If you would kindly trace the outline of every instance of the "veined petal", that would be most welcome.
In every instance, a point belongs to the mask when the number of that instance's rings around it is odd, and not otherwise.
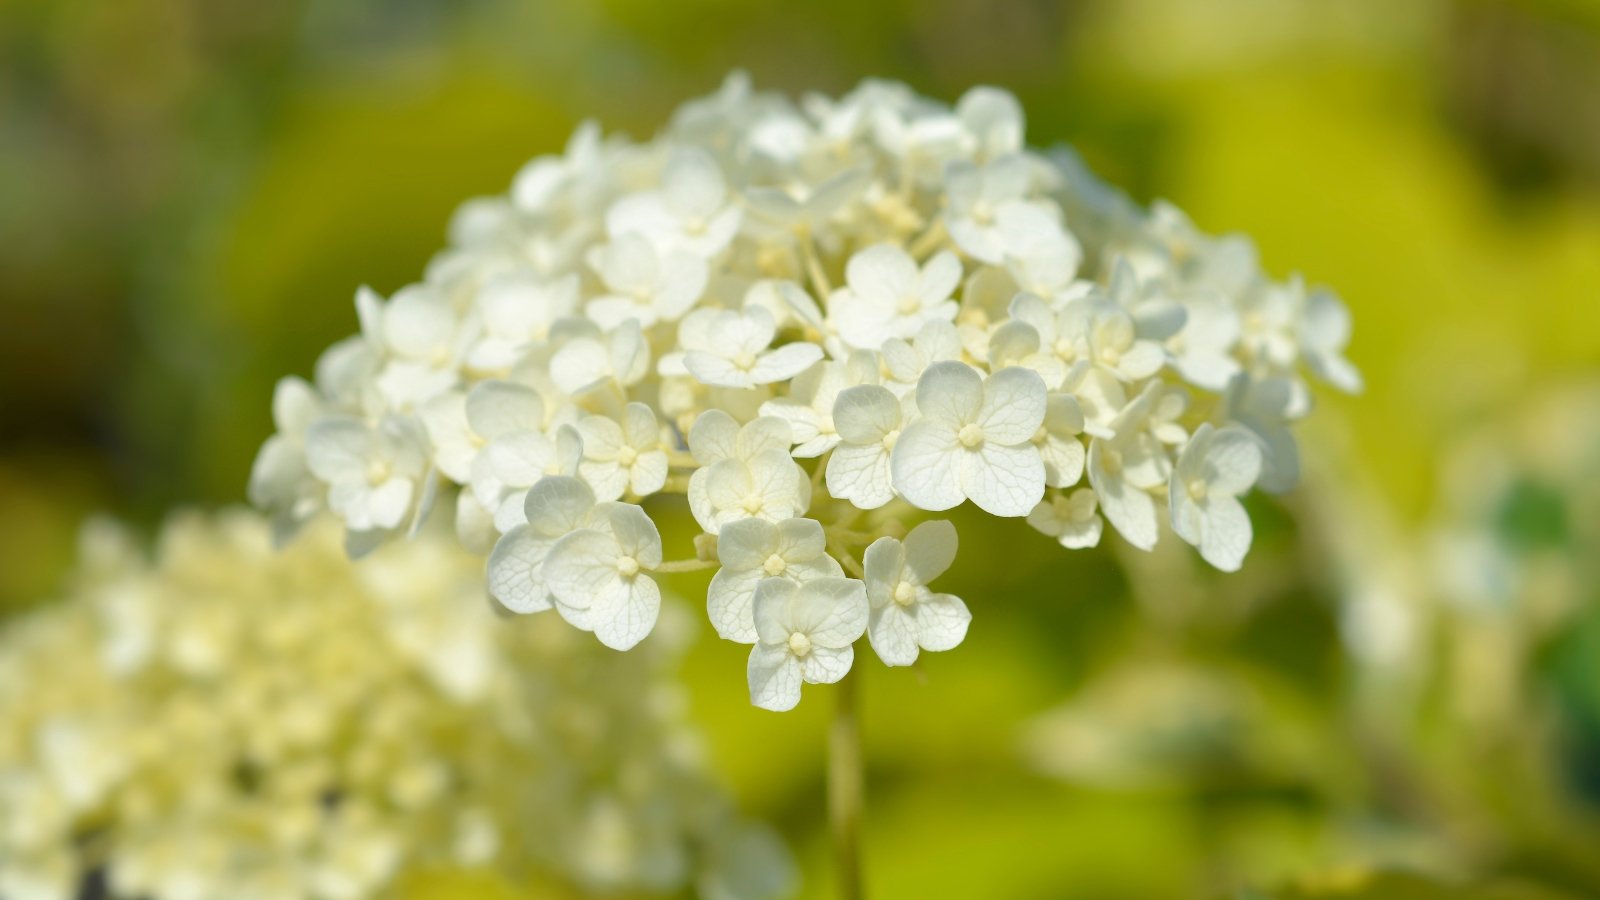
[[[906,535],[904,542],[905,566],[919,584],[926,585],[949,569],[955,558],[958,545],[958,539],[955,526],[947,520],[930,520],[917,525]]]
[[[922,419],[909,425],[897,440],[891,455],[891,469],[894,489],[906,500],[919,508],[930,511],[942,511],[959,505],[966,496],[962,491],[959,467],[964,450],[960,447],[956,424],[942,420]]]
[[[526,614],[550,609],[552,605],[542,573],[542,566],[554,541],[535,534],[527,524],[514,528],[501,537],[490,554],[487,569],[488,586],[491,594],[510,611]]]
[[[1002,369],[983,382],[983,400],[977,421],[982,427],[986,441],[1001,444],[1020,444],[1031,440],[1044,421],[1047,405],[1047,391],[1042,378],[1035,372],[1027,368],[1013,367]]]
[[[986,441],[977,451],[964,451],[960,461],[960,491],[980,508],[996,516],[1017,517],[1026,515],[1043,497],[1045,485],[1044,464],[1038,451],[1031,443],[1014,446],[1006,446]]]
[[[747,667],[747,677],[752,705],[774,711],[785,711],[793,708],[799,703],[801,692],[801,675],[799,661],[782,645],[758,644],[752,648]]]

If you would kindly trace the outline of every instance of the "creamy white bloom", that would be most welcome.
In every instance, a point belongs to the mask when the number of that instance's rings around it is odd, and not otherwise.
[[[736,388],[745,388],[792,379],[821,359],[823,352],[821,346],[806,342],[795,342],[769,349],[776,333],[776,322],[768,311],[758,306],[739,311],[728,310],[702,310],[690,315],[704,318],[692,324],[686,319],[682,327],[703,333],[695,348],[683,354],[683,367],[698,380],[707,385]]]
[[[386,303],[371,289],[364,287],[357,292],[356,303],[364,334],[375,356],[383,362],[373,384],[396,409],[405,410],[453,387],[459,379],[458,362],[475,335],[471,326],[457,316],[446,298],[426,285],[413,285],[399,291]]]
[[[915,662],[920,650],[941,651],[952,649],[964,639],[972,616],[963,602],[953,595],[933,593],[927,585],[946,571],[954,560],[958,541],[954,525],[943,520],[925,522],[910,530],[903,543],[891,537],[880,538],[867,548],[863,560],[864,576],[870,611],[868,634],[873,649],[887,666],[905,666]]]
[[[422,430],[413,418],[392,416],[373,426],[349,417],[322,418],[310,425],[306,437],[307,463],[311,472],[328,486],[328,506],[355,532],[394,530],[410,522],[424,512],[433,480]]]
[[[800,701],[801,683],[835,683],[849,672],[854,656],[852,644],[865,632],[869,609],[863,582],[854,579],[822,577],[799,583],[782,577],[763,579],[754,590],[753,610],[757,640],[748,660],[748,679],[752,704],[775,712],[791,709]]]
[[[1023,516],[1037,504],[1045,488],[1045,467],[1032,439],[1044,421],[1047,406],[1045,386],[1036,373],[1022,368],[1007,368],[985,379],[963,363],[944,362],[931,365],[917,385],[918,418],[903,429],[892,450],[891,465],[895,488],[902,497],[924,510],[937,511],[951,508],[968,499],[992,515]]]
[[[1171,493],[1177,465],[1205,466],[1197,428],[1254,435],[1262,456],[1254,488],[1285,491],[1299,473],[1292,423],[1312,410],[1311,381],[1355,391],[1360,377],[1346,359],[1350,315],[1332,294],[1268,275],[1248,237],[1207,235],[1166,202],[1145,209],[1096,177],[1071,150],[1029,150],[1020,105],[1004,90],[973,88],[952,107],[918,96],[903,84],[869,79],[842,97],[781,97],[733,76],[713,96],[688,103],[656,137],[638,142],[582,125],[561,155],[537,159],[519,172],[508,196],[469,201],[451,221],[449,246],[388,303],[365,289],[357,298],[362,333],[323,354],[313,386],[289,381],[280,391],[276,428],[252,472],[252,499],[275,510],[285,535],[324,508],[346,519],[350,552],[366,551],[420,521],[434,485],[454,493],[458,539],[477,553],[498,545],[490,581],[504,605],[531,610],[550,603],[548,556],[565,531],[591,532],[586,566],[622,559],[607,528],[585,517],[595,501],[685,502],[699,527],[692,558],[662,564],[675,573],[722,564],[706,602],[720,634],[751,640],[753,580],[771,558],[746,547],[801,528],[807,558],[780,555],[792,572],[850,572],[874,540],[967,500],[991,515],[1021,517],[1068,548],[1096,545],[1107,521],[1133,545],[1149,550],[1160,536],[1159,502],[1182,506],[1185,533],[1214,565],[1237,566],[1241,543]],[[363,479],[352,461],[311,465],[311,437],[325,421],[353,436],[417,417],[427,432],[420,459],[405,454],[405,477],[386,484],[381,461]],[[554,476],[587,485],[566,514],[530,523],[531,489]],[[637,638],[634,619],[617,613],[603,626],[614,644]],[[585,825],[605,833],[616,817],[600,807]],[[594,600],[562,613],[587,625]]]
[[[1173,529],[1182,539],[1199,548],[1203,558],[1225,572],[1239,569],[1251,543],[1252,529],[1247,513],[1237,498],[1250,489],[1262,471],[1262,454],[1256,438],[1244,428],[1235,425],[1217,429],[1205,422],[1196,431],[1180,455],[1172,471],[1168,492]]]
[[[722,568],[712,577],[707,596],[707,609],[711,622],[721,637],[743,643],[756,643],[756,635],[752,604],[758,583],[767,578],[787,578],[798,583],[825,576],[840,577],[844,574],[838,562],[826,553],[826,537],[821,523],[811,519],[792,518],[778,522],[756,519],[743,519],[731,522],[722,527],[717,540],[717,552]]]
[[[1090,484],[1107,519],[1131,545],[1147,550],[1154,546],[1159,535],[1155,503],[1149,492],[1165,483],[1171,466],[1158,442],[1148,429],[1150,413],[1160,384],[1153,382],[1122,410],[1111,424],[1109,436],[1097,436],[1091,440],[1088,455],[1088,472]]]
[[[1071,549],[1094,547],[1098,544],[1103,530],[1103,522],[1096,513],[1097,499],[1095,492],[1089,488],[1079,488],[1070,492],[1057,492],[1040,503],[1027,517],[1028,524],[1045,535],[1055,537],[1062,546]]]
[[[699,148],[683,147],[673,151],[664,168],[659,189],[637,193],[621,199],[611,207],[606,216],[607,230],[613,238],[634,233],[648,238],[658,247],[669,252],[678,250],[709,259],[724,250],[734,238],[741,221],[742,211],[728,191],[724,177],[714,158]]]
[[[656,622],[660,607],[660,590],[649,573],[662,563],[662,542],[654,522],[636,505],[612,502],[598,505],[590,514],[588,526],[565,535],[550,548],[542,571],[559,613],[577,628],[593,631],[600,642],[613,649],[628,650],[649,634]]]
[[[660,251],[647,239],[635,234],[623,234],[594,252],[589,260],[609,291],[585,304],[586,314],[604,329],[611,329],[631,319],[646,327],[663,320],[675,321],[689,311],[705,290],[708,277],[708,265],[700,258],[684,251]]]
[[[913,394],[922,375],[932,363],[950,360],[960,360],[962,356],[962,341],[956,327],[945,321],[936,319],[927,321],[911,342],[900,339],[889,339],[881,348],[885,385],[898,396],[903,397]]]
[[[1030,166],[1027,158],[1019,154],[1009,154],[995,159],[982,166],[963,160],[952,161],[947,168],[947,189],[950,197],[947,226],[952,238],[962,251],[982,262],[996,264],[1004,263],[1006,244],[998,226],[999,214],[1011,204],[1024,203],[1031,179]]]
[[[697,420],[689,436],[689,447],[700,467],[692,475],[686,492],[691,511],[704,531],[715,534],[727,522],[750,517],[775,521],[802,516],[810,507],[810,481],[804,470],[794,463],[788,452],[791,430],[784,420],[765,415],[742,427],[720,410],[710,410]]]
[[[563,391],[569,394],[578,394],[609,382],[624,388],[637,384],[649,374],[650,348],[638,321],[630,319],[608,327],[608,333],[602,334],[600,328],[591,323],[578,320],[567,320],[570,324],[563,335],[564,341],[551,359],[549,367],[551,380]]]
[[[596,415],[587,416],[578,423],[577,430],[581,438],[583,459],[578,466],[579,473],[602,500],[615,500],[630,491],[640,497],[655,493],[664,486],[669,472],[668,442],[653,410],[645,403],[629,402],[618,418]]]
[[[845,343],[857,349],[877,349],[889,338],[911,339],[929,320],[953,321],[959,305],[951,298],[963,272],[959,260],[950,252],[940,252],[920,267],[906,251],[893,245],[879,244],[859,251],[851,257],[846,268],[846,286],[828,298],[828,318]]]
[[[486,373],[504,373],[523,359],[529,348],[547,338],[554,322],[577,313],[579,293],[579,279],[575,273],[548,280],[530,269],[519,269],[498,274],[488,279],[477,297],[476,305],[482,321],[482,331],[466,351],[464,362],[469,368]]]

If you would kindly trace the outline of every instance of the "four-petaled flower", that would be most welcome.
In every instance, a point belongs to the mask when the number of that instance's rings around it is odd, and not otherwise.
[[[1045,466],[1032,440],[1044,421],[1047,404],[1045,385],[1033,370],[1007,367],[985,379],[964,363],[942,362],[929,367],[917,385],[916,400],[920,417],[901,432],[892,452],[891,465],[895,489],[914,505],[931,512],[949,509],[968,499],[990,514],[1009,517],[1026,515],[1041,499],[1045,485]]]
[[[912,529],[903,542],[890,537],[878,538],[864,553],[863,566],[870,611],[868,634],[871,645],[885,665],[902,666],[915,663],[920,650],[945,651],[959,645],[966,635],[971,616],[965,604],[954,595],[933,593],[926,585],[949,568],[954,559],[958,541],[955,528],[949,521],[927,521]]]
[[[822,577],[800,583],[782,577],[763,579],[754,590],[753,609],[757,640],[748,660],[748,682],[753,705],[775,711],[791,710],[800,700],[801,683],[835,683],[847,674],[854,659],[853,644],[865,632],[869,613],[864,583],[848,578]]]

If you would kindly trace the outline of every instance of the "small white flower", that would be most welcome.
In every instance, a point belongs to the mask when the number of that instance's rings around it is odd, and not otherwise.
[[[1152,549],[1159,537],[1155,505],[1149,491],[1166,483],[1170,462],[1160,444],[1148,430],[1149,417],[1160,387],[1159,382],[1151,382],[1111,423],[1109,436],[1092,438],[1088,456],[1089,480],[1107,519],[1130,544],[1145,550]]]
[[[568,320],[572,324],[560,335],[565,339],[550,361],[550,379],[564,392],[576,395],[611,381],[625,388],[639,383],[649,372],[650,348],[638,321],[629,320],[607,327],[609,333],[603,334],[592,323]]]
[[[894,498],[891,457],[905,420],[905,403],[886,388],[876,385],[859,385],[840,392],[833,408],[832,420],[841,440],[828,458],[825,476],[829,495],[845,500],[862,509],[877,509]]]
[[[1237,498],[1249,490],[1261,473],[1262,455],[1257,440],[1244,428],[1232,425],[1217,430],[1208,422],[1198,428],[1180,455],[1172,471],[1168,494],[1173,529],[1182,539],[1199,548],[1202,557],[1222,571],[1237,571],[1252,541],[1252,527],[1247,513]]]
[[[919,381],[916,398],[919,417],[904,428],[892,451],[891,466],[895,488],[906,501],[931,512],[952,508],[968,498],[985,511],[997,516],[1023,516],[1041,500],[1045,485],[1044,463],[1031,441],[1044,420],[1047,404],[1045,386],[1036,373],[1022,368],[1006,368],[985,379],[964,363],[943,362],[932,365]]]
[[[1331,291],[1316,289],[1309,293],[1299,327],[1299,341],[1307,364],[1316,375],[1335,387],[1348,393],[1356,393],[1362,390],[1363,382],[1360,373],[1343,355],[1350,339],[1352,327],[1348,309]]]
[[[426,439],[414,418],[390,416],[374,427],[351,417],[336,416],[320,419],[309,427],[306,438],[307,463],[312,473],[329,486],[328,505],[353,532],[391,531],[425,514],[434,476],[427,465]]]
[[[376,356],[383,361],[374,383],[379,391],[396,410],[404,411],[454,387],[460,377],[457,363],[476,333],[459,319],[447,299],[426,285],[411,285],[396,293],[386,304],[372,289],[364,287],[357,292],[356,303],[363,333]]]
[[[789,456],[790,428],[781,418],[763,416],[740,428],[727,413],[712,409],[699,417],[689,435],[690,450],[701,467],[692,474],[686,494],[692,514],[705,532],[715,534],[726,523],[745,518],[759,518],[776,521],[802,516],[810,506],[811,494],[809,477]]]
[[[576,627],[593,631],[602,644],[617,650],[629,650],[651,632],[659,615],[660,591],[650,574],[662,561],[662,542],[656,526],[639,506],[622,503],[605,503],[595,506],[588,525],[563,537],[552,546],[542,568],[545,581],[556,599],[558,612]]]
[[[683,251],[659,252],[645,237],[626,233],[596,250],[591,257],[591,264],[604,282],[608,292],[588,302],[585,307],[586,314],[603,329],[613,329],[632,318],[645,328],[661,321],[675,321],[689,311],[704,292],[709,273],[705,260]]]
[[[1037,204],[1012,203],[1004,205],[996,211],[994,228],[1002,247],[1005,267],[1020,289],[1045,297],[1052,296],[1071,285],[1082,260],[1082,251],[1076,239],[1063,228],[1052,212]]]
[[[711,258],[726,248],[737,233],[743,211],[731,201],[722,172],[710,154],[698,148],[673,149],[664,169],[660,188],[625,197],[611,207],[606,218],[608,232],[613,238],[629,234],[642,235],[664,250],[680,250],[702,258]]]
[[[1297,442],[1289,427],[1291,409],[1296,405],[1295,384],[1286,378],[1254,379],[1242,372],[1233,379],[1223,397],[1222,419],[1238,424],[1250,430],[1259,439],[1263,452],[1263,468],[1257,486],[1265,492],[1277,494],[1291,490],[1299,481],[1301,465]]]
[[[896,338],[884,342],[881,351],[886,386],[899,397],[911,395],[922,375],[930,365],[940,361],[960,360],[962,355],[962,341],[956,326],[942,320],[927,321],[911,342]]]
[[[1005,244],[997,224],[999,212],[1010,204],[1023,202],[1031,181],[1029,161],[1019,153],[1000,157],[980,167],[966,160],[955,160],[947,166],[947,189],[949,198],[947,227],[952,238],[962,251],[982,262],[999,265],[1005,261]]]
[[[1085,425],[1084,417],[1075,397],[1068,394],[1050,393],[1047,397],[1046,413],[1042,424],[1033,437],[1033,443],[1038,448],[1045,467],[1045,482],[1049,487],[1062,488],[1076,483],[1082,476],[1086,455],[1084,444],[1079,438]]]
[[[953,321],[959,305],[951,297],[963,273],[959,260],[947,251],[941,251],[919,269],[914,259],[901,248],[888,244],[878,244],[860,251],[851,257],[846,267],[846,287],[835,292],[828,300],[828,318],[846,345],[861,349],[877,349],[889,338],[911,339],[929,320]]]
[[[1059,492],[1041,502],[1027,517],[1028,524],[1045,535],[1055,537],[1062,546],[1069,549],[1079,549],[1093,547],[1099,543],[1103,529],[1103,521],[1096,515],[1097,497],[1092,489],[1083,487],[1069,493]]]
[[[576,426],[582,441],[583,460],[578,467],[579,474],[591,485],[602,500],[615,500],[629,490],[639,498],[659,491],[667,480],[669,461],[661,425],[648,405],[631,401],[626,405],[619,420],[597,415],[586,416]]]
[[[1183,301],[1187,319],[1182,330],[1167,340],[1166,347],[1171,354],[1174,369],[1187,381],[1206,390],[1221,392],[1241,367],[1233,352],[1241,332],[1238,312],[1228,305],[1222,296],[1206,292]]]
[[[757,639],[753,614],[753,600],[758,583],[764,579],[779,577],[801,582],[820,577],[841,577],[843,572],[838,562],[825,552],[825,533],[820,523],[811,519],[793,518],[778,522],[756,519],[745,519],[731,522],[722,527],[716,544],[721,567],[710,583],[707,596],[707,609],[711,622],[722,638],[743,643],[755,643]]]
[[[796,458],[815,458],[833,448],[840,441],[833,419],[834,404],[840,392],[851,386],[874,382],[877,376],[877,364],[872,354],[866,351],[857,351],[844,360],[827,360],[808,369],[793,380],[788,396],[762,403],[761,414],[785,419],[790,425],[795,446],[791,452]]]
[[[736,388],[744,388],[790,380],[822,358],[823,349],[814,343],[794,342],[769,350],[776,331],[776,323],[768,311],[760,307],[749,307],[742,311],[722,310],[699,310],[684,320],[682,329],[701,334],[694,342],[698,346],[684,353],[683,364],[688,373],[706,385]]]
[[[574,273],[549,281],[527,268],[492,276],[484,285],[475,301],[482,320],[482,332],[466,352],[465,363],[469,368],[482,372],[505,373],[523,358],[530,346],[547,339],[551,327],[557,320],[575,314],[578,306],[579,279]]]
[[[484,508],[492,512],[496,528],[503,533],[524,521],[524,503],[527,490],[549,475],[576,475],[582,456],[582,440],[574,426],[565,424],[557,427],[553,438],[543,431],[518,425],[494,433],[473,465],[471,489]],[[518,420],[527,421],[525,413]]]
[[[761,580],[755,591],[753,606],[757,642],[751,652],[748,665],[748,679],[752,704],[775,712],[792,709],[800,700],[801,683],[835,683],[847,674],[853,662],[853,644],[865,632],[868,616],[868,604],[863,583],[854,579],[823,577],[800,584],[784,577]]]
[[[273,513],[274,536],[277,541],[286,540],[319,511],[324,503],[326,490],[307,465],[305,443],[306,433],[313,421],[324,412],[324,405],[314,389],[301,378],[289,377],[280,380],[275,388],[272,407],[277,432],[264,443],[252,465],[248,493],[251,502]]]
[[[971,615],[964,603],[954,595],[933,593],[926,585],[950,567],[957,549],[957,531],[949,521],[927,521],[913,528],[903,542],[887,537],[880,538],[865,550],[863,565],[870,612],[868,635],[872,647],[886,665],[901,666],[914,664],[921,650],[944,651],[959,645],[967,633]]]
[[[589,524],[596,502],[594,492],[582,480],[568,476],[554,476],[543,480],[528,492],[525,502],[526,522],[514,527],[499,538],[487,562],[488,583],[491,594],[509,610],[519,613],[532,613],[552,608],[553,602],[543,571],[544,563],[555,544],[569,534]]]

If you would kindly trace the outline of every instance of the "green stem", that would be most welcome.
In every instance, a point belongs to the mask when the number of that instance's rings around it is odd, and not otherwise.
[[[839,900],[862,900],[865,896],[860,849],[864,778],[858,710],[859,675],[851,672],[836,685],[837,707],[829,732],[827,778],[829,815]]]

